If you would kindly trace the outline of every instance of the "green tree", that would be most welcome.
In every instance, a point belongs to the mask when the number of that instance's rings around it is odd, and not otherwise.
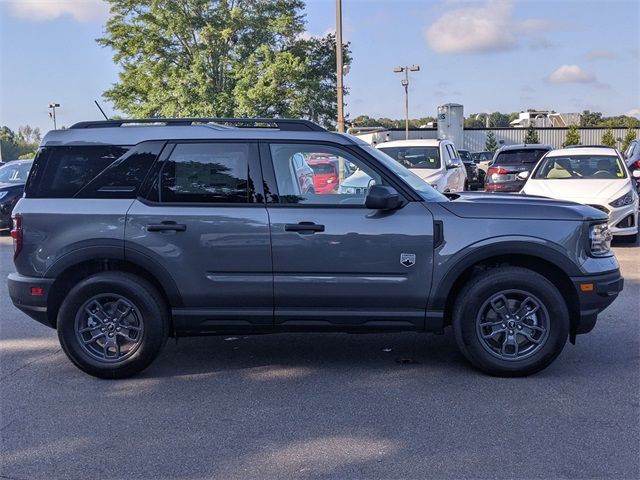
[[[615,148],[616,146],[616,140],[614,136],[613,132],[611,128],[608,128],[603,134],[601,141],[602,144],[608,146]]]
[[[486,136],[485,146],[486,150],[487,150],[493,153],[497,150],[498,146],[495,135],[492,131],[489,131]]]
[[[530,123],[527,129],[526,134],[524,141],[525,144],[536,144],[540,143],[540,140],[537,132],[533,124],[534,123]]]
[[[328,126],[334,122],[336,116],[335,93],[335,39],[332,34],[321,38],[304,38],[303,0],[109,0],[112,14],[106,24],[104,36],[96,41],[115,51],[114,60],[121,68],[118,82],[103,95],[127,115],[146,117],[224,116],[257,115],[303,117],[315,120]],[[348,47],[345,62],[349,63]]]
[[[580,132],[577,125],[573,124],[568,129],[565,141],[563,145],[565,147],[573,145],[579,145],[581,141]]]
[[[504,114],[499,112],[494,112],[490,114],[489,120],[491,127],[510,127],[510,118],[508,114]]]
[[[21,157],[31,158],[34,156],[40,142],[40,133],[38,128],[34,129],[28,125],[19,127],[17,134],[9,128],[4,125],[0,130],[0,148],[2,159],[6,161],[17,159]]]
[[[622,152],[626,151],[632,141],[636,139],[637,135],[636,132],[635,127],[632,122],[628,122],[628,126],[625,135],[623,139]]]

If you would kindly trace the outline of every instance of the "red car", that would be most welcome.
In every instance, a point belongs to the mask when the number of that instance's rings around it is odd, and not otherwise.
[[[320,194],[329,194],[336,193],[339,183],[339,178],[338,171],[339,165],[337,157],[316,154],[311,156],[307,162],[314,172],[313,180],[315,193]]]

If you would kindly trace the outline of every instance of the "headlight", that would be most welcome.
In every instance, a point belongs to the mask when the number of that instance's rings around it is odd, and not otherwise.
[[[356,193],[356,188],[354,187],[350,187],[340,186],[339,191],[340,189],[340,194],[343,194],[352,195]]]
[[[600,224],[592,225],[590,228],[590,243],[591,241],[590,250],[591,254],[595,256],[600,256],[607,255],[610,251],[610,246],[612,238],[612,234],[605,222]]]
[[[633,192],[630,190],[629,192],[610,203],[608,204],[611,206],[615,208],[617,208],[632,204],[634,200]]]
[[[7,194],[9,192],[5,191],[1,191],[3,192],[0,192],[0,199],[4,198]]]

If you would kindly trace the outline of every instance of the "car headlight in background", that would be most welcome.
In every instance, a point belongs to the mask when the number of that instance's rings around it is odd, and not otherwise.
[[[613,235],[605,222],[600,224],[592,225],[590,228],[590,251],[592,255],[597,256],[609,255],[611,242]]]
[[[7,194],[9,192],[5,191],[1,191],[3,192],[0,192],[0,199],[4,198]]]
[[[350,187],[340,186],[339,189],[340,194],[343,194],[352,195],[356,193],[356,188],[354,187]]]
[[[609,205],[615,208],[617,208],[632,204],[634,201],[634,197],[633,192],[631,189],[629,192],[613,201],[613,202],[609,203]]]

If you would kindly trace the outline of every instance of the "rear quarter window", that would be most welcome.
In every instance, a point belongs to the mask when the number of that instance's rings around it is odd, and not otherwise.
[[[43,198],[72,198],[84,187],[119,158],[127,152],[128,147],[108,145],[110,146],[80,146],[46,147],[41,148],[36,156],[25,190],[26,197]]]

